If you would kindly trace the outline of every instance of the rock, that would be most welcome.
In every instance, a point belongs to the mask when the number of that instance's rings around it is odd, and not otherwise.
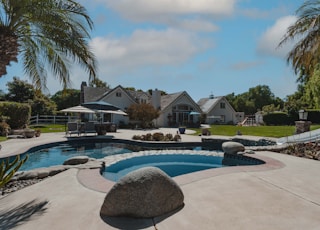
[[[155,167],[145,167],[134,171],[121,178],[113,187],[106,196],[103,204],[101,208],[101,215],[116,217],[124,217],[149,218],[159,216],[175,210],[183,206],[184,196],[179,186],[165,173],[161,170]]]
[[[73,165],[84,164],[88,162],[89,161],[89,157],[87,156],[78,156],[70,158],[65,161],[64,161],[63,165]]]
[[[229,141],[222,143],[222,151],[223,149],[224,153],[231,154],[237,154],[239,152],[244,152],[245,150],[245,149],[244,145],[238,142]]]

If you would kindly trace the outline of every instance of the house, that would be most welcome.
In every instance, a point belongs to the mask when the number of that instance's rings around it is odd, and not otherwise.
[[[148,103],[152,104],[155,108],[160,110],[160,116],[154,122],[155,126],[160,127],[177,127],[180,125],[199,127],[200,123],[201,108],[199,106],[185,91],[166,95],[161,95],[161,92],[156,89],[152,91],[152,95],[146,92],[130,90],[126,89],[119,85],[113,89],[107,88],[88,87],[84,81],[81,85],[80,103],[82,104],[86,102],[99,101],[103,101],[116,106],[125,112],[129,106],[133,104]],[[105,114],[104,121],[111,121],[117,124],[121,123],[126,124],[130,123],[129,117],[116,114]]]
[[[232,106],[230,104],[225,97],[221,96],[219,97],[215,97],[211,95],[207,98],[203,98],[198,101],[198,104],[203,112],[206,116],[206,123],[211,124],[216,124],[214,123],[223,124],[236,124],[241,123],[244,119],[244,113],[242,112],[236,112]]]
[[[156,96],[156,98],[160,98],[160,115],[158,119],[156,119],[156,125],[164,127],[177,127],[182,125],[189,127],[200,127],[200,121],[201,109],[197,103],[192,99],[186,91],[182,92],[174,93],[161,96]],[[159,91],[153,91],[153,95],[159,93]]]

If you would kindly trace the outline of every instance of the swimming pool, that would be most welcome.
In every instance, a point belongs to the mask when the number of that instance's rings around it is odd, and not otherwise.
[[[119,143],[82,143],[71,143],[59,143],[42,148],[33,151],[29,151],[25,154],[29,154],[29,159],[22,165],[19,171],[23,171],[28,170],[45,167],[48,167],[56,165],[62,165],[64,161],[72,157],[79,156],[87,156],[93,158],[100,159],[110,155],[128,153],[133,152],[126,145]]]
[[[196,150],[193,154],[181,154],[177,153],[171,154],[165,154],[141,156],[134,157],[127,159],[121,160],[105,168],[104,172],[102,174],[105,178],[116,182],[122,177],[127,174],[137,169],[149,166],[153,166],[158,168],[162,170],[172,177],[194,172],[213,168],[217,168],[224,167],[222,163],[223,155],[206,155],[196,154]]]

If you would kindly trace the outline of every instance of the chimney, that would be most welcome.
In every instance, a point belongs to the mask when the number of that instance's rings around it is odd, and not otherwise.
[[[81,88],[80,91],[81,89],[80,94],[80,104],[83,104],[85,102],[84,99],[84,88],[87,87],[87,84],[84,80],[81,84]]]
[[[159,109],[160,111],[161,107],[161,103],[160,105],[161,97],[161,92],[159,90],[155,89],[156,90],[152,90],[152,94],[151,103],[155,109]]]

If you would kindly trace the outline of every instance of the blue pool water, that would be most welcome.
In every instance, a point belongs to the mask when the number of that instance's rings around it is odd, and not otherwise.
[[[25,162],[19,170],[22,171],[34,169],[43,167],[47,167],[57,165],[62,165],[64,161],[72,157],[79,156],[87,156],[91,158],[101,159],[107,156],[112,155],[133,152],[122,145],[117,144],[113,143],[106,143],[76,144],[70,144],[64,143],[62,144],[58,144],[47,148],[43,148],[39,150],[25,153],[29,155],[29,159]]]
[[[223,167],[222,161],[224,157],[220,156],[212,156],[192,154],[164,154],[160,155],[152,155],[136,157],[131,158],[120,161],[105,168],[103,175],[106,178],[113,181],[118,181],[122,177],[130,172],[143,167],[151,166],[158,167],[172,177],[189,173],[203,170],[213,168],[218,168]]]

